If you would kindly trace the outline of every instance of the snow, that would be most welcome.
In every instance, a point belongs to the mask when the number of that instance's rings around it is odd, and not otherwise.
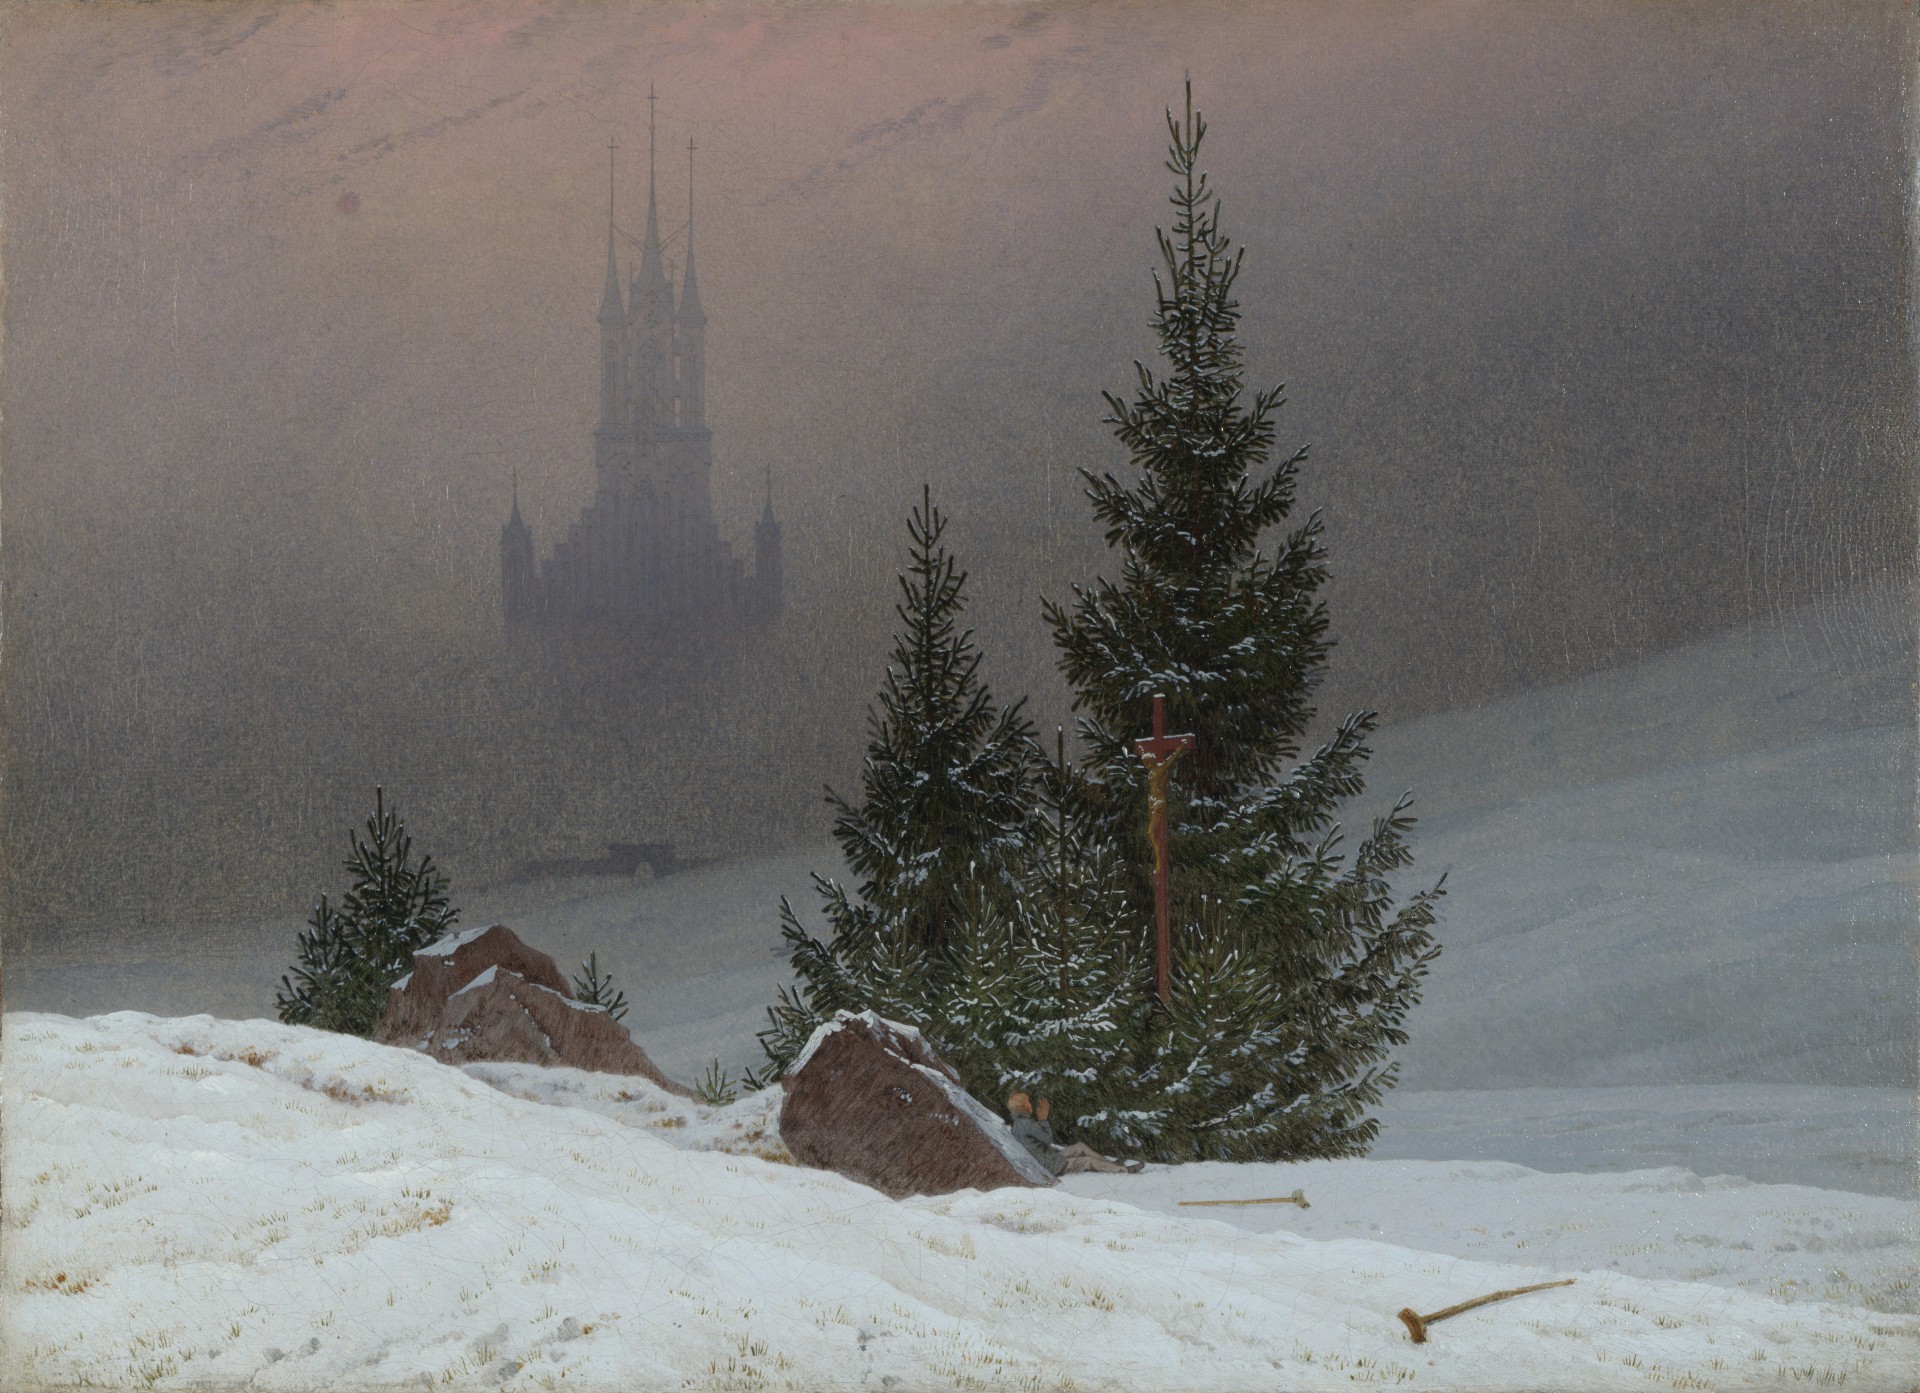
[[[1571,1089],[1520,1089],[1394,1092],[1379,1111],[1384,1130],[1371,1154],[1380,1159],[1500,1159],[1544,1170],[1634,1170],[1679,1165],[1702,1174],[1737,1174],[1751,1179],[1912,1198],[1918,1194],[1916,1140],[1920,1133],[1920,1113],[1913,1091],[1891,1088],[1725,1084]]]
[[[1301,1188],[1311,1207],[1206,1207],[1205,1215],[1256,1232],[1284,1232],[1315,1240],[1372,1239],[1476,1261],[1524,1263],[1556,1271],[1607,1269],[1646,1278],[1726,1285],[1787,1301],[1831,1302],[1911,1315],[1920,1310],[1913,1282],[1915,1242],[1920,1238],[1920,1207],[1910,1200],[1838,1193],[1810,1187],[1760,1184],[1734,1176],[1702,1176],[1678,1166],[1581,1176],[1547,1173],[1503,1162],[1367,1160],[1240,1165],[1209,1163],[1151,1169],[1138,1177],[1089,1174],[1065,1177],[1061,1184],[1078,1195],[1133,1203],[1168,1215],[1180,1212],[1179,1201],[1288,1195]]]
[[[1817,605],[1576,681],[1381,730],[1356,828],[1407,788],[1415,792],[1414,885],[1450,870],[1438,935],[1444,946],[1409,1024],[1402,1085],[1434,1090],[1694,1084],[1916,1088],[1916,989],[1915,644],[1911,593],[1897,588]]]
[[[792,1165],[777,1137],[777,1088],[714,1110],[630,1078],[502,1063],[449,1067],[415,1053],[263,1022],[298,925],[249,926],[250,953],[64,966],[8,961],[9,1004],[85,1012],[130,1005],[241,1018],[7,1014],[1,1365],[17,1383],[289,1388],[555,1388],[1056,1386],[1154,1388],[1907,1388],[1920,1381],[1915,1328],[1914,657],[1907,596],[1890,591],[1809,608],[1606,673],[1380,731],[1356,828],[1408,787],[1417,793],[1414,884],[1450,870],[1442,942],[1370,1160],[1068,1177],[1058,1188],[889,1204],[872,1191]],[[507,888],[462,902],[475,923],[502,922],[564,963],[596,950],[627,992],[636,1041],[673,1077],[762,1062],[753,1037],[788,970],[776,929],[780,895],[810,913],[809,872],[841,869],[819,847],[674,875],[644,886],[588,878]],[[1571,1274],[1577,1285],[1460,1315],[1414,1348],[1392,1314]],[[1314,1207],[1181,1208],[1179,1199],[1283,1195],[1301,1186]]]
[[[644,1078],[530,1064],[487,1061],[460,1065],[462,1072],[505,1093],[528,1101],[585,1109],[630,1125],[657,1129],[678,1148],[725,1152],[790,1163],[792,1159],[778,1135],[777,1116],[785,1094],[777,1087],[750,1093],[723,1108],[710,1106],[661,1089]]]
[[[487,968],[454,992],[452,996],[456,997],[466,992],[480,989],[493,983],[496,979],[497,965]]]
[[[408,1050],[261,1021],[10,1013],[6,1018],[6,1358],[22,1384],[287,1389],[1021,1388],[1313,1389],[1402,1384],[1436,1389],[1906,1387],[1920,1367],[1920,1320],[1909,1313],[1914,1201],[1692,1176],[1676,1168],[1604,1176],[1549,1175],[1502,1163],[1375,1161],[1153,1169],[1140,1177],[1074,1176],[1057,1189],[975,1192],[896,1203],[850,1181],[752,1154],[777,1093],[710,1110],[631,1079],[517,1065],[447,1066]],[[1425,1312],[1489,1291],[1568,1277],[1576,1284],[1453,1317],[1415,1347],[1393,1314],[1406,1305]],[[1314,1208],[1178,1209],[1177,1199],[1285,1194],[1300,1185]]]
[[[486,924],[443,936],[431,944],[417,951],[415,956],[448,956],[467,944],[473,942],[496,926],[490,922]]]

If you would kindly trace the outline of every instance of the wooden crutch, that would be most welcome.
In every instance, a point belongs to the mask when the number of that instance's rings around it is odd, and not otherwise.
[[[1301,1189],[1297,1188],[1292,1194],[1287,1196],[1240,1199],[1184,1200],[1176,1202],[1181,1206],[1234,1206],[1276,1204],[1292,1204],[1306,1210],[1310,1206]]]
[[[1427,1339],[1427,1325],[1480,1306],[1541,1290],[1573,1284],[1575,1279],[1565,1279],[1513,1289],[1498,1291],[1457,1304],[1434,1313],[1422,1316],[1409,1308],[1403,1308],[1397,1316],[1408,1327],[1413,1343],[1425,1343]]]

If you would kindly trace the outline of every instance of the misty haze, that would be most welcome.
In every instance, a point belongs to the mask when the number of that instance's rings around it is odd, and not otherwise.
[[[849,784],[885,649],[907,509],[928,481],[953,518],[992,684],[1050,726],[1067,715],[1037,603],[1099,573],[1105,559],[1076,471],[1120,462],[1100,417],[1145,352],[1161,104],[1191,67],[1215,125],[1212,166],[1250,260],[1241,288],[1253,377],[1289,383],[1282,445],[1312,444],[1302,501],[1327,513],[1338,651],[1322,710],[1377,709],[1391,722],[1539,686],[1898,574],[1911,549],[1897,31],[1873,9],[1642,16],[1596,5],[1553,25],[1500,11],[1303,8],[1229,18],[947,14],[935,42],[887,48],[907,18],[770,12],[459,22],[398,46],[355,27],[308,45],[290,14],[235,27],[174,16],[14,15],[7,329],[9,954],[16,972],[39,961],[299,921],[379,781],[465,894],[523,862],[670,838],[695,855],[821,844],[821,784]],[[505,651],[497,548],[517,470],[524,515],[545,551],[591,498],[608,137],[617,138],[631,231],[640,234],[649,84],[657,90],[668,235],[685,223],[684,144],[697,136],[714,514],[726,544],[747,556],[770,470],[787,551],[788,617],[709,690],[574,713],[537,698]],[[226,81],[249,47],[289,66],[266,87]]]
[[[1163,1262],[1196,1212],[1248,1234],[1404,1245],[1457,1263],[1541,1264],[1657,1310],[1805,1299],[1794,1354],[1893,1321],[1855,1381],[1911,1366],[1916,1308],[1900,1272],[1917,1234],[1911,8],[1887,4],[10,7],[0,63],[5,182],[2,919],[9,1052],[51,1079],[69,1050],[231,1060],[261,1046],[320,893],[380,789],[446,876],[461,929],[504,923],[570,974],[590,953],[627,993],[625,1027],[670,1078],[767,1066],[767,1008],[795,981],[780,909],[829,928],[813,873],[851,883],[825,790],[857,799],[909,559],[908,517],[929,497],[965,576],[981,679],[1077,759],[1075,691],[1042,607],[1119,577],[1084,475],[1132,478],[1107,418],[1154,360],[1155,231],[1170,220],[1167,113],[1189,77],[1208,123],[1205,170],[1246,262],[1235,288],[1249,391],[1282,382],[1275,460],[1306,446],[1291,525],[1325,523],[1331,653],[1304,746],[1330,739],[1349,712],[1378,712],[1363,792],[1341,810],[1350,845],[1410,790],[1412,864],[1396,893],[1448,880],[1371,1160],[1211,1160],[1141,1176],[1070,1175],[1058,1196],[1151,1210]],[[718,1150],[757,1166],[780,1086],[722,1106],[467,1062],[443,1099],[420,1059],[393,1065],[422,1106],[497,1129],[567,1110],[567,1128],[674,1128],[672,1167]],[[1702,1183],[1727,1184],[1697,1263],[1673,1247],[1636,1257],[1634,1223],[1605,1184],[1641,1184],[1683,1213]],[[48,1379],[109,1377],[54,1350],[59,1300],[12,1282],[10,1334]],[[1486,1247],[1486,1225],[1593,1204],[1599,1228],[1556,1249]],[[183,1364],[148,1386],[301,1386],[286,1348],[226,1367]],[[1199,1195],[1319,1183],[1330,1198],[1299,1214],[1179,1209]],[[330,1035],[310,1058],[356,1087],[387,1047]],[[910,1377],[936,1365],[907,1335],[860,1363],[809,1365]],[[1479,1208],[1428,1242],[1418,1195],[1458,1184]],[[1825,1256],[1798,1229],[1751,1227],[1802,1202],[1842,1229]],[[577,1366],[582,1387],[642,1387],[671,1364]],[[1551,1359],[1498,1365],[1512,1386],[1588,1386]],[[1252,1376],[1141,1354],[1164,1387]],[[328,1387],[357,1379],[410,1336],[340,1354]],[[8,1186],[26,1163],[11,1091]]]

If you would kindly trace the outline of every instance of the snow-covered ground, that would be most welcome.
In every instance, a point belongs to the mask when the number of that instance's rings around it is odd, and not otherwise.
[[[1409,1089],[1615,1086],[1685,1082],[1916,1087],[1916,673],[1911,594],[1883,592],[1807,609],[1573,682],[1382,731],[1369,777],[1369,798],[1415,791],[1420,875],[1450,869],[1442,943],[1403,1057]]]
[[[1400,1091],[1389,1095],[1379,1114],[1384,1129],[1371,1154],[1382,1159],[1501,1159],[1548,1171],[1618,1171],[1677,1166],[1705,1175],[1734,1174],[1754,1180],[1916,1198],[1916,1110],[1914,1093],[1904,1089],[1824,1086],[1678,1084],[1662,1087]]]
[[[3,1388],[77,1384],[285,1388],[1015,1387],[1300,1388],[1382,1385],[1512,1388],[1920,1387],[1912,1288],[1916,1254],[1914,660],[1909,597],[1891,593],[1802,610],[1625,668],[1381,731],[1363,817],[1404,787],[1418,793],[1418,877],[1451,872],[1438,960],[1369,1160],[1073,1177],[1057,1190],[891,1203],[846,1181],[784,1165],[765,1094],[720,1111],[659,1095],[641,1081],[501,1065],[448,1069],[419,1056],[265,1023],[296,925],[245,954],[74,966],[9,962],[5,1047]],[[570,969],[591,950],[627,991],[636,1038],[676,1078],[756,1063],[765,1008],[788,975],[776,928],[781,893],[810,909],[807,872],[832,862],[821,852],[780,853],[640,884],[590,878],[514,887],[463,902],[468,925],[503,920]],[[1456,1317],[1415,1348],[1392,1314],[1573,1274],[1577,1284]],[[1300,1185],[1313,1206],[1186,1207],[1178,1201],[1285,1194]]]
[[[6,1355],[12,1386],[532,1389],[1138,1388],[1211,1390],[1369,1387],[1614,1389],[1907,1388],[1920,1374],[1920,1319],[1910,1314],[1914,1202],[1657,1171],[1597,1176],[1542,1174],[1504,1163],[1380,1161],[1155,1169],[1140,1177],[1077,1177],[1059,1190],[977,1192],[897,1203],[836,1176],[783,1164],[769,1132],[771,1094],[712,1111],[628,1079],[493,1064],[454,1070],[416,1053],[276,1024],[120,1014],[85,1020],[18,1012],[6,1019]],[[1575,1283],[1453,1317],[1416,1347],[1394,1314],[1567,1276]],[[1313,1207],[1180,1208],[1177,1201],[1285,1194],[1300,1186]]]

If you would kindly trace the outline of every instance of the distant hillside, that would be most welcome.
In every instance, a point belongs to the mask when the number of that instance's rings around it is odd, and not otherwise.
[[[1386,729],[1357,818],[1373,816],[1402,788],[1416,791],[1418,878],[1450,873],[1439,958],[1402,1055],[1407,1090],[1695,1083],[1796,1083],[1911,1087],[1915,1082],[1914,646],[1906,597],[1888,593],[1807,610],[1563,685]],[[733,1067],[759,1062],[753,1035],[786,972],[777,931],[780,895],[811,913],[808,870],[838,867],[828,848],[754,858],[639,883],[600,877],[515,885],[465,901],[467,923],[501,917],[570,968],[592,950],[630,992],[633,1025],[664,1068],[690,1075],[716,1055]],[[273,984],[293,954],[292,918],[243,954],[17,970],[9,979],[9,1006],[82,1013],[116,1009],[270,1016]]]
[[[1413,1022],[1403,1078],[1410,1088],[1451,1088],[1699,1082],[1780,1082],[1911,1086],[1915,1081],[1915,657],[1910,596],[1886,591],[1812,608],[1562,685],[1390,728],[1379,738],[1369,794],[1416,791],[1420,874],[1450,873],[1441,956]]]

